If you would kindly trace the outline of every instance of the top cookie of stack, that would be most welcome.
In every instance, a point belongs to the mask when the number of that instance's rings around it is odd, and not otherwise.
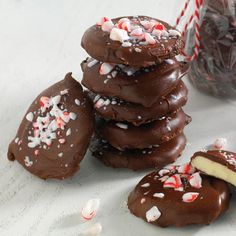
[[[160,20],[145,16],[139,16],[135,17],[126,17],[111,19],[104,17],[95,25],[89,28],[85,33],[82,39],[82,46],[90,56],[99,61],[117,64],[122,64],[137,67],[144,67],[159,63],[167,59],[172,58],[180,53],[184,46],[184,44],[180,32],[179,32],[168,24]]]
[[[92,57],[82,62],[83,77],[82,84],[90,90],[90,94],[93,98],[95,110],[98,115],[96,131],[98,139],[93,148],[93,154],[109,166],[130,168],[135,170],[165,165],[175,161],[185,147],[186,141],[183,131],[185,125],[189,123],[191,119],[185,114],[181,108],[187,102],[187,89],[181,79],[186,72],[186,66],[175,58],[185,46],[180,33],[165,22],[146,16],[111,18],[103,17],[98,24],[91,27],[86,31],[82,39],[82,46]]]

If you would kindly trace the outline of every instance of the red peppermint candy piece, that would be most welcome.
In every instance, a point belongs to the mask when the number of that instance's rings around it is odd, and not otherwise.
[[[197,173],[192,174],[189,179],[189,182],[192,187],[197,188],[198,188],[198,189],[202,187],[202,179],[199,172],[195,172]]]
[[[118,23],[117,27],[120,29],[126,30],[126,31],[130,32],[131,30],[131,25],[130,21],[125,21]]]
[[[173,188],[178,191],[183,191],[183,185],[179,174],[174,174],[165,181],[164,182],[163,187],[166,188]]]
[[[102,17],[97,23],[97,25],[101,26],[104,22],[111,21],[110,18],[106,17]]]
[[[153,27],[157,30],[161,30],[159,31],[166,30],[165,26],[163,24],[159,23],[157,24]]]
[[[183,202],[190,203],[196,200],[199,195],[199,193],[195,192],[189,192],[184,194],[183,194],[182,198]]]
[[[100,199],[90,199],[85,205],[83,208],[81,213],[83,218],[86,220],[91,220],[96,214],[100,205]]]
[[[42,96],[39,101],[40,106],[44,108],[45,107],[49,107],[49,101],[50,99],[48,97],[44,96]]]
[[[195,172],[195,168],[189,163],[185,163],[187,164],[180,165],[178,168],[178,172],[182,174],[193,174]]]

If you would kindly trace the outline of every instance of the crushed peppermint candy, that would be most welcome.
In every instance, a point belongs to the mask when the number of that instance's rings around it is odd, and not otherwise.
[[[198,188],[198,189],[202,187],[202,179],[199,172],[195,172],[197,173],[192,174],[189,179],[189,182],[192,187],[197,188]]]
[[[218,150],[221,150],[225,148],[227,144],[227,139],[225,138],[218,138],[214,141],[213,146],[214,148]]]
[[[164,182],[163,187],[166,188],[172,188],[177,191],[183,191],[183,186],[180,175],[179,174],[175,174],[171,176]]]
[[[184,194],[183,194],[182,198],[183,202],[190,203],[194,201],[198,198],[199,194],[198,192],[189,192]]]
[[[181,37],[181,33],[175,29],[168,29],[161,23],[156,20],[147,18],[140,20],[140,17],[134,17],[130,19],[126,17],[122,18],[115,24],[110,18],[106,17],[102,17],[97,24],[97,27],[100,27],[102,31],[106,32],[110,34],[110,39],[121,42],[123,47],[128,47],[139,44],[140,45],[155,44],[161,39],[167,40],[167,38],[172,38]]]
[[[202,187],[202,178],[199,172],[196,172],[196,169],[189,163],[185,163],[187,164],[179,165],[169,165],[158,171],[159,181],[163,182],[163,188],[171,188],[175,190],[176,191],[184,191],[185,188],[187,184],[188,184],[194,188],[198,189]]]
[[[19,142],[19,138],[17,136],[15,139],[15,143],[18,143]]]
[[[32,136],[29,130],[28,141],[29,139],[28,146],[30,148],[34,148],[38,146],[42,146],[45,150],[46,148],[45,144],[51,147],[53,140],[55,140],[62,130],[65,130],[66,124],[70,122],[70,120],[76,120],[76,114],[72,112],[68,112],[67,109],[62,108],[62,95],[55,95],[57,96],[51,97],[42,96],[39,100],[40,107],[38,111],[39,116],[33,122],[33,113],[28,113],[26,117],[32,124],[34,131]],[[67,133],[69,129],[68,128]]]
[[[33,161],[31,160],[30,159],[28,156],[25,156],[24,160],[25,164],[25,166],[29,167],[33,165]]]
[[[184,174],[193,174],[195,172],[195,168],[189,163],[187,163],[182,165],[181,165],[177,168],[179,173]]]
[[[154,193],[153,196],[159,198],[164,198],[165,194],[164,196],[164,193]]]
[[[95,223],[95,224],[90,227],[91,228],[86,229],[83,233],[83,235],[94,236],[99,236],[97,235],[101,234],[102,230],[102,225],[99,223]]]
[[[147,187],[150,187],[150,183],[146,183],[140,186],[145,188]]]
[[[140,201],[141,204],[145,203],[146,199],[144,198],[143,197]]]
[[[81,106],[79,105],[81,104],[79,99],[75,99],[75,103],[77,106]]]
[[[87,63],[87,65],[89,68],[92,67],[98,63],[98,60],[94,59],[93,59]]]
[[[116,126],[122,129],[128,129],[128,125],[120,122],[119,122],[115,124],[117,125]]]
[[[63,157],[63,153],[62,152],[58,154],[58,157]]]
[[[113,70],[114,66],[113,64],[107,63],[105,63],[105,62],[101,64],[99,72],[101,75],[105,75],[108,74]]]
[[[82,209],[81,214],[82,214],[82,218],[86,220],[91,220],[96,214],[100,205],[100,199],[96,198],[98,199],[90,199],[85,205]]]
[[[26,115],[26,119],[31,122],[33,121],[34,115],[32,112],[30,112]]]
[[[122,29],[114,28],[111,31],[110,35],[110,39],[111,39],[115,41],[120,41],[122,43],[126,40],[130,39],[129,38],[127,31]]]
[[[69,128],[66,132],[66,136],[70,136],[71,134],[71,128]]]
[[[157,207],[155,206],[154,206],[146,212],[146,216],[147,222],[153,222],[157,220],[161,215],[161,213]]]

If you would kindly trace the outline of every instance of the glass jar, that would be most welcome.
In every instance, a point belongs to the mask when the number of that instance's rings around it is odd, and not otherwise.
[[[189,74],[189,79],[193,85],[201,91],[220,97],[225,97],[236,98],[236,0],[206,0],[201,12],[202,18],[200,30],[200,50],[198,58],[191,63]],[[193,29],[189,29],[187,41],[187,51],[190,53],[193,49]]]

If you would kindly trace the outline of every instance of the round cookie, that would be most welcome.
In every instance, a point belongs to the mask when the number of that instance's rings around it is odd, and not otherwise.
[[[209,176],[202,175],[198,172],[189,164],[185,164],[181,166],[170,165],[162,169],[151,173],[144,177],[130,194],[128,200],[128,207],[132,214],[148,222],[162,227],[175,226],[179,227],[192,224],[209,224],[217,218],[228,209],[230,200],[230,191],[226,182]]]
[[[168,141],[177,136],[182,132],[184,128],[191,120],[189,116],[184,113],[182,109],[167,115],[154,121],[137,127],[130,124],[113,121],[105,121],[97,122],[97,127],[96,127],[98,135],[103,139],[108,141],[112,146],[120,150],[129,149],[142,149],[147,148],[151,146],[158,145]]]
[[[113,19],[110,19],[106,17],[102,18],[98,24],[91,26],[83,35],[81,44],[88,54],[94,58],[100,61],[118,64],[124,64],[139,67],[143,66],[145,67],[157,63],[159,63],[166,59],[171,58],[179,54],[184,47],[184,42],[180,33],[174,28],[168,24],[157,19],[146,16],[130,16],[126,17],[121,17]]]
[[[157,167],[161,167],[171,163],[175,162],[176,160],[181,154],[186,144],[186,138],[184,134],[181,134],[168,142],[164,143],[160,146],[141,150],[139,149],[120,151],[114,148],[105,141],[99,140],[94,141],[93,146],[92,144],[91,150],[94,156],[104,163],[105,165],[110,166],[114,168],[126,168],[131,169],[135,171],[138,170],[142,170]]]
[[[115,97],[126,101],[143,105],[145,107],[150,107],[156,103],[161,97],[170,93],[179,83],[181,79],[186,73],[188,66],[185,64],[174,59],[170,59],[160,64],[146,68],[136,69],[128,67],[124,67],[123,65],[112,65],[105,63],[101,63],[93,59],[89,59],[81,63],[83,74],[82,84],[91,91],[97,94],[106,96]]]
[[[155,120],[158,117],[162,117],[167,114],[177,110],[185,105],[187,101],[188,90],[184,83],[180,81],[176,88],[167,95],[159,99],[154,105],[149,108],[147,108],[137,104],[127,102],[123,100],[116,98],[107,97],[98,95],[96,96],[90,92],[90,97],[92,97],[95,109],[97,114],[104,118],[119,121],[126,121],[136,126]]]
[[[31,173],[43,179],[53,178],[62,179],[72,176],[75,172],[79,170],[79,165],[84,156],[90,141],[94,128],[94,115],[91,102],[84,93],[80,84],[72,78],[71,73],[68,73],[63,80],[53,85],[41,93],[32,103],[22,121],[15,138],[9,145],[8,155],[8,159],[12,161],[16,159],[23,167]]]

